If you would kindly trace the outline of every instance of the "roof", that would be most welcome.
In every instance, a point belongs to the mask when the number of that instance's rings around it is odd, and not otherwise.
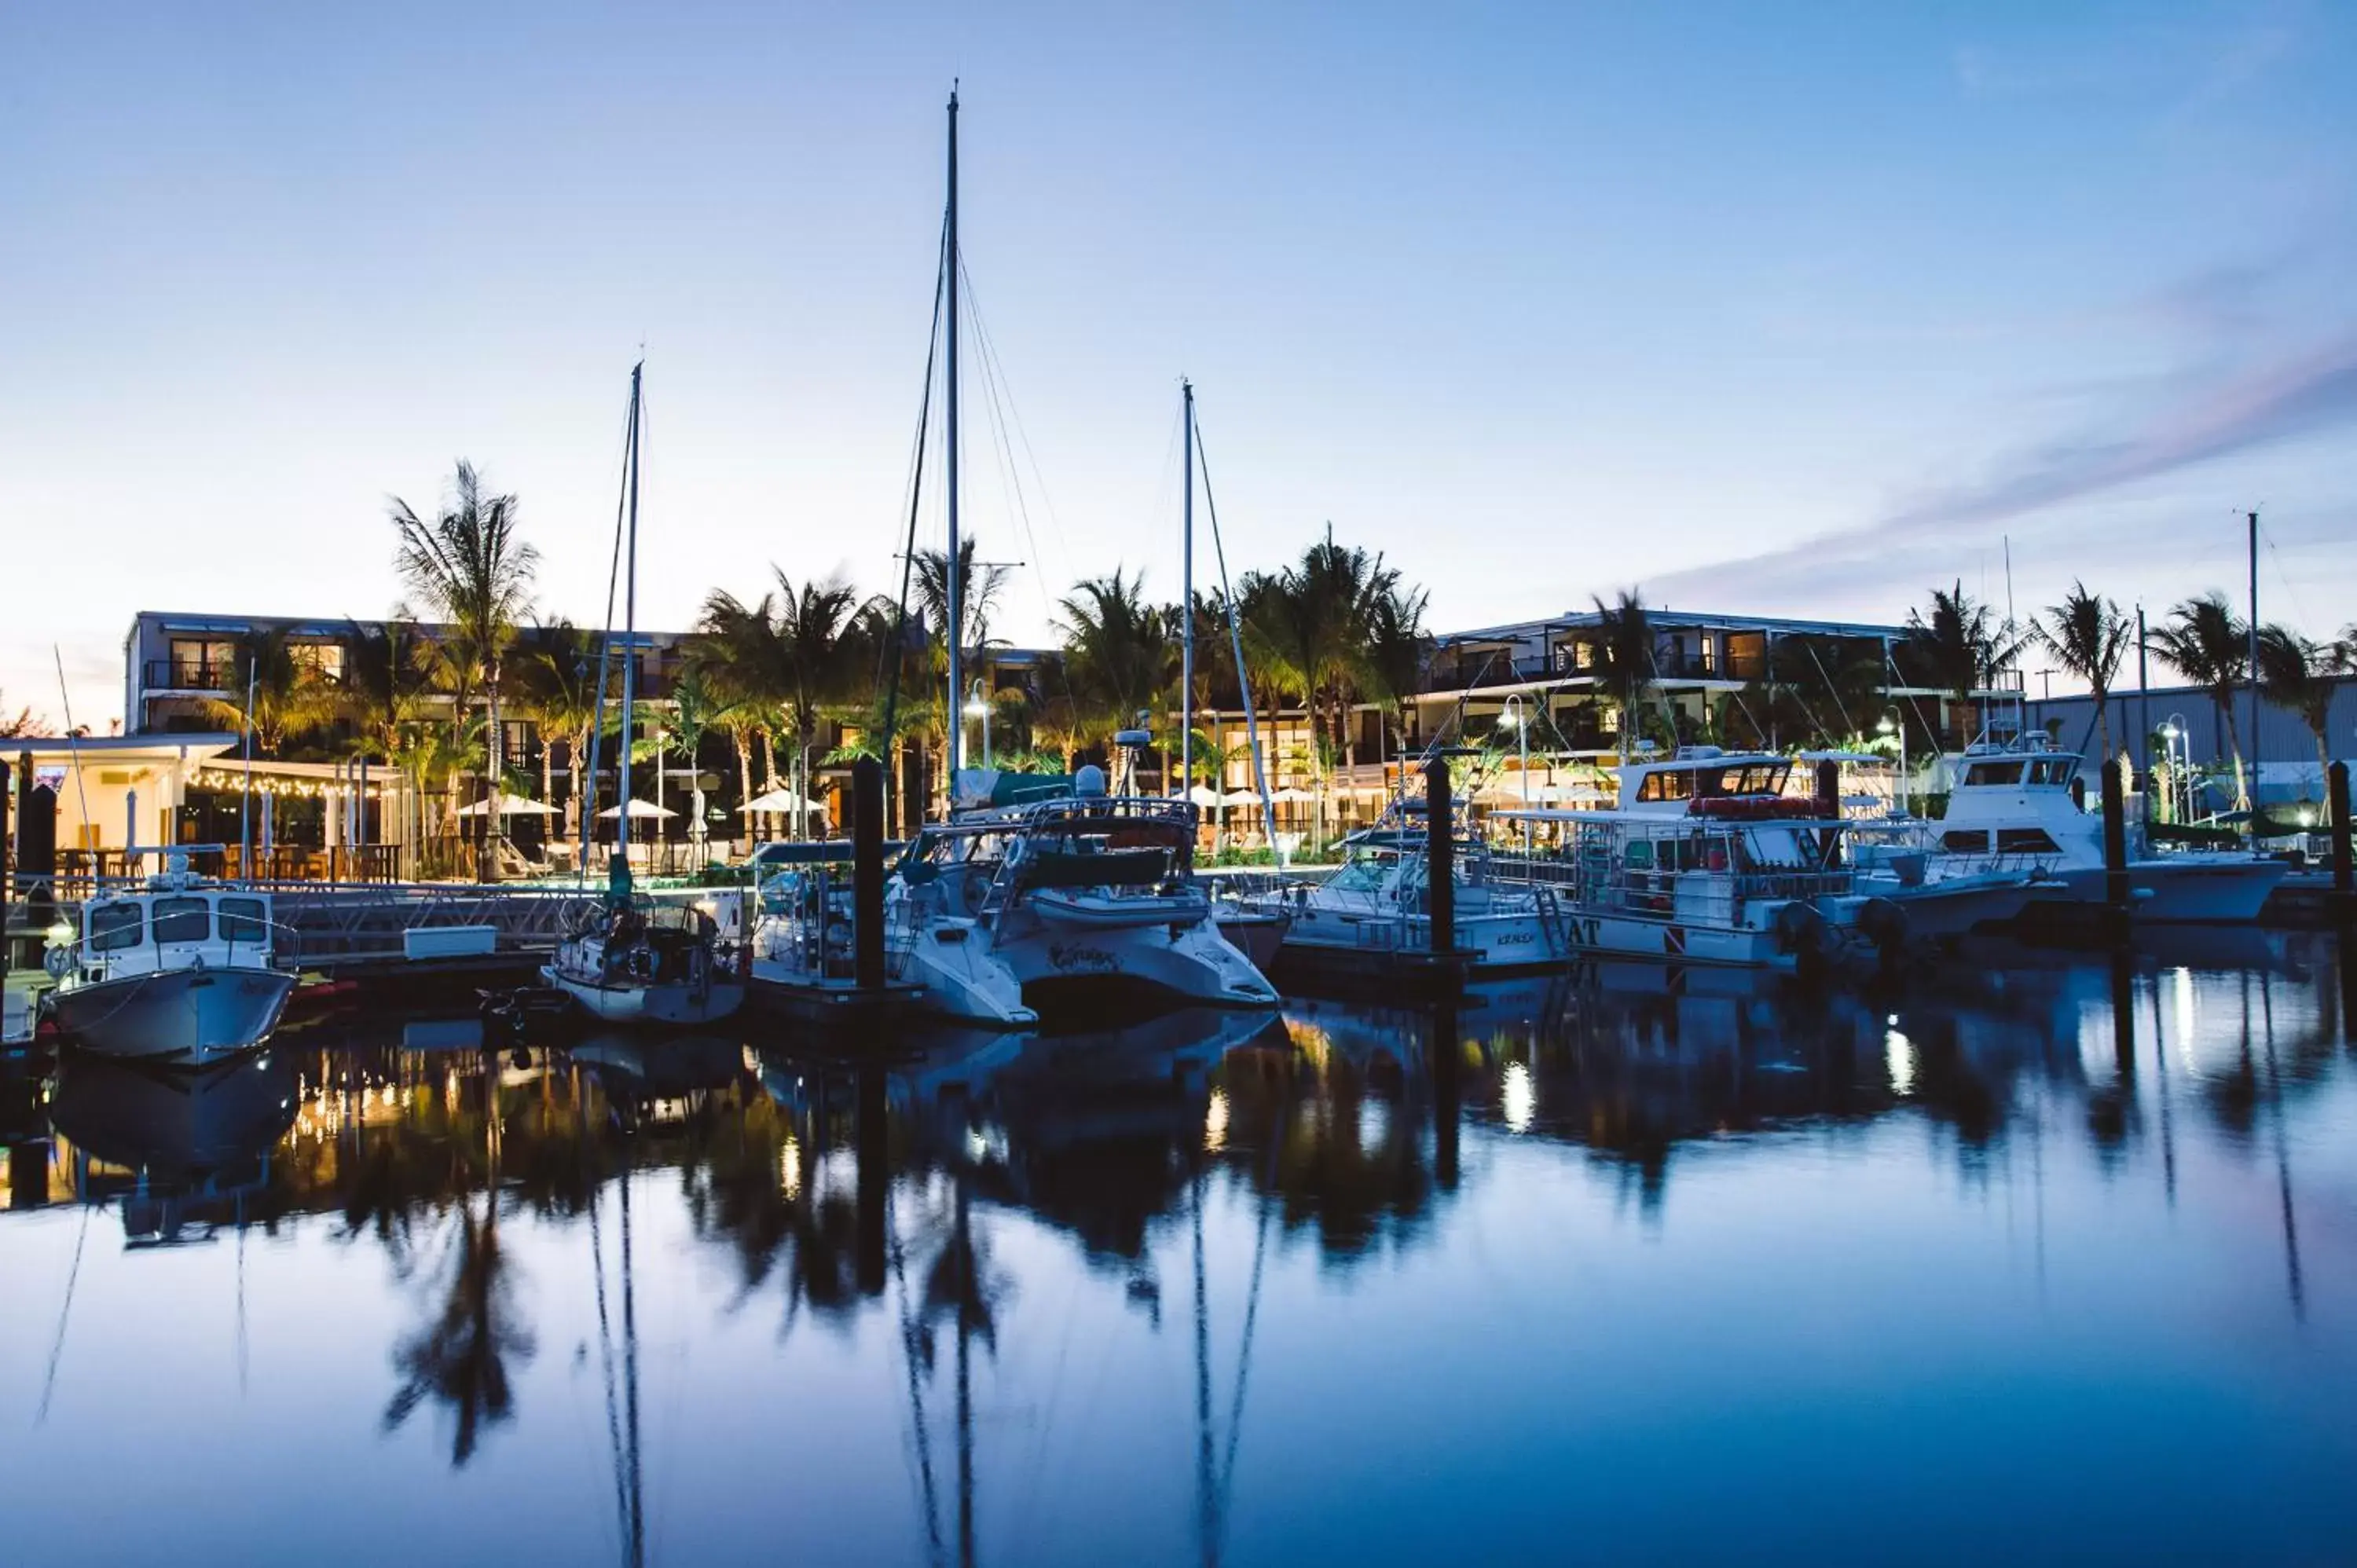
[[[1821,620],[1710,612],[1680,611],[1647,607],[1647,622],[1657,630],[1702,629],[1758,630],[1792,635],[1816,635],[1868,638],[1897,638],[1905,636],[1905,627],[1894,624]],[[1559,631],[1597,627],[1604,620],[1602,611],[1567,611],[1559,616],[1440,634],[1437,639],[1444,647],[1465,643],[1506,642],[1536,639]]]
[[[0,740],[0,760],[15,761],[29,753],[37,766],[70,764],[75,760],[148,761],[207,760],[239,746],[239,736],[228,733],[141,735],[77,737],[26,737]]]

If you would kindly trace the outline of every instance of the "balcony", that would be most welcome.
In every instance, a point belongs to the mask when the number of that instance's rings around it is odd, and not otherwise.
[[[163,692],[226,693],[235,688],[237,682],[233,668],[230,663],[195,659],[167,658],[145,661],[142,683],[150,693]]]

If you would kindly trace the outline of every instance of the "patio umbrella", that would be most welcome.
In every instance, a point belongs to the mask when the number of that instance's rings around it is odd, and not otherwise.
[[[1225,798],[1219,792],[1205,786],[1196,785],[1189,789],[1186,799],[1200,808],[1209,809],[1220,806]]]
[[[825,803],[802,798],[790,789],[780,788],[756,797],[736,810],[741,814],[775,812],[790,814],[798,811],[808,813],[827,811]]]
[[[556,808],[531,799],[503,792],[498,799],[498,811],[501,816],[526,815],[552,816],[557,814]],[[481,800],[462,808],[456,814],[461,818],[479,818],[489,814],[491,804],[490,800]]]
[[[634,798],[628,802],[629,814],[632,820],[665,820],[674,818],[677,812]],[[618,806],[597,812],[598,820],[615,820],[623,809]]]

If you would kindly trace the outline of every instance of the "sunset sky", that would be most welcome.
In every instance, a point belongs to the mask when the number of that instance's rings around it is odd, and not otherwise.
[[[994,361],[969,346],[967,514],[986,556],[1022,561],[999,631],[1039,640],[1070,582],[1125,563],[1176,596],[1178,380],[1195,380],[1232,564],[1275,565],[1329,523],[1428,585],[1439,630],[1558,612],[1630,584],[1680,608],[1900,619],[1935,581],[2004,599],[2004,541],[2025,612],[2079,578],[2129,603],[2243,583],[2241,512],[2263,511],[2266,613],[2326,635],[2357,614],[2357,9],[2319,4],[1917,5],[280,5],[225,4],[0,7],[0,525],[11,592],[0,621],[0,702],[57,714],[57,645],[84,724],[120,714],[123,632],[138,608],[373,617],[395,603],[387,496],[430,505],[462,456],[521,499],[548,615],[600,620],[629,366],[644,349],[650,402],[640,623],[681,628],[711,586],[758,595],[770,567],[893,586],[942,201],[943,101],[963,78],[965,257]]]

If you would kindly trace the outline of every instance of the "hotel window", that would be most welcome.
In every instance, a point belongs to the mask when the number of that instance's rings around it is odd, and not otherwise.
[[[237,658],[236,643],[231,639],[176,638],[171,642],[171,673],[167,683],[175,687],[205,690],[225,689],[231,682]]]
[[[1716,652],[1717,636],[1708,632],[1703,632],[1698,639],[1698,650],[1699,669],[1705,676],[1715,674],[1717,666]]]
[[[1579,671],[1588,671],[1595,667],[1597,651],[1595,643],[1587,641],[1580,641],[1573,644],[1571,650],[1573,669]]]
[[[345,667],[345,650],[341,642],[307,642],[290,644],[289,656],[297,667],[329,681],[340,680]]]

